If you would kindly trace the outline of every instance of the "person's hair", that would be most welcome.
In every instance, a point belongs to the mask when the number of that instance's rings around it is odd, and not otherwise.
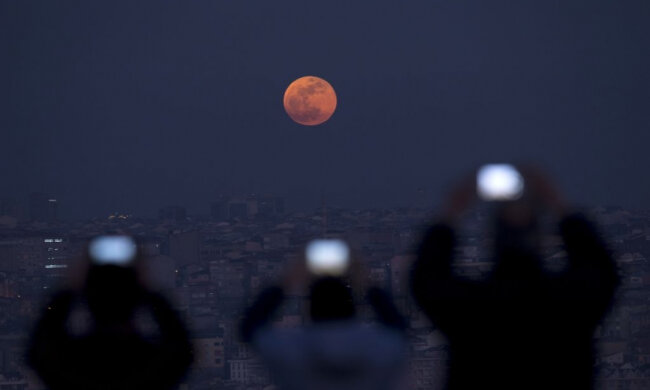
[[[355,316],[355,308],[352,293],[350,288],[342,279],[333,277],[325,277],[316,280],[311,286],[310,299],[310,314],[313,321],[318,322],[324,321],[348,319]]]
[[[122,267],[110,265],[104,265],[100,266],[91,266],[88,273],[85,288],[85,293],[89,309],[98,323],[120,322],[129,320],[139,303],[142,291],[138,281],[136,273],[133,268]]]
[[[494,250],[497,261],[494,271],[493,276],[497,278],[516,280],[537,277],[542,270],[540,260],[540,240],[539,211],[532,202],[517,201],[504,205],[497,210],[495,218],[494,235]]]

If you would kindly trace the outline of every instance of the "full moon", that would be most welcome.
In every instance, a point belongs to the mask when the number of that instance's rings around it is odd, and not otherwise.
[[[315,76],[304,76],[293,81],[287,88],[285,92],[283,101],[285,110],[290,117],[296,122],[303,125],[313,126],[318,125],[328,120],[332,115],[336,109],[337,101],[336,93],[331,85],[325,80]]]

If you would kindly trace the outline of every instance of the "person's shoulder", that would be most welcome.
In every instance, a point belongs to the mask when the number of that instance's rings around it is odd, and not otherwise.
[[[330,337],[335,337],[351,346],[357,345],[363,347],[385,345],[383,346],[394,345],[400,345],[406,342],[406,337],[403,332],[390,327],[375,323],[368,324],[354,321],[344,321],[330,324],[316,328],[315,335],[328,333]]]
[[[288,346],[301,344],[301,340],[305,338],[305,329],[301,327],[299,328],[288,328],[266,327],[256,331],[251,341],[254,346],[263,348],[268,346],[272,347],[276,347],[284,345]]]

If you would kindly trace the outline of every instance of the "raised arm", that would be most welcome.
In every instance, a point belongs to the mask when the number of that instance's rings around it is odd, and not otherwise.
[[[451,267],[456,239],[452,228],[448,225],[443,223],[439,223],[428,229],[418,249],[416,261],[414,263],[411,272],[411,287],[413,295],[420,306],[424,307],[430,304],[430,301],[436,297],[442,288],[446,288],[453,277]]]
[[[240,334],[242,341],[249,342],[251,341],[256,331],[268,325],[284,299],[285,294],[282,288],[278,286],[273,286],[262,291],[255,301],[246,311],[243,319],[240,325]]]
[[[144,362],[138,376],[133,378],[133,388],[144,388],[148,387],[160,389],[170,389],[175,387],[182,379],[192,362],[193,354],[188,332],[182,320],[166,298],[156,293],[148,292],[144,298],[144,305],[150,309],[154,320],[158,325],[160,332],[159,339],[155,341],[156,353],[149,362]]]
[[[434,305],[433,300],[450,298],[464,293],[463,283],[454,277],[451,266],[453,259],[456,242],[456,235],[452,227],[476,200],[475,176],[473,172],[466,176],[452,188],[444,202],[439,221],[427,229],[417,250],[417,257],[411,271],[411,289],[416,302],[431,316],[430,310]]]
[[[593,301],[598,301],[607,308],[619,282],[619,278],[616,264],[604,241],[597,231],[594,225],[586,219],[584,215],[575,213],[565,216],[560,223],[560,230],[568,257],[568,264],[567,275],[571,284],[572,293],[578,296]]]
[[[376,287],[371,287],[367,293],[367,298],[370,304],[376,313],[378,322],[387,327],[400,331],[404,331],[407,326],[406,320],[404,318],[399,312],[397,308],[394,304],[390,296],[383,290]]]
[[[48,303],[33,332],[27,352],[27,361],[49,386],[56,387],[61,380],[61,376],[66,374],[69,369],[67,365],[68,361],[66,354],[68,350],[66,343],[69,339],[69,335],[65,327],[75,299],[75,294],[68,292],[61,292],[53,297]]]

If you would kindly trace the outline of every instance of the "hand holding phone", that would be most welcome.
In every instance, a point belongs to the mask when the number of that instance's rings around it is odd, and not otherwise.
[[[489,164],[481,167],[478,171],[476,179],[477,191],[480,198],[486,201],[505,201],[518,199],[523,195],[524,187],[524,180],[522,175],[513,165],[507,164]]]
[[[96,237],[89,243],[89,255],[93,264],[100,265],[115,265],[124,267],[132,265],[137,253],[137,247],[135,242],[131,237],[118,235],[108,235]]]
[[[310,242],[306,248],[306,253],[307,267],[313,274],[321,276],[340,276],[346,273],[349,267],[350,259],[350,249],[344,241],[337,239],[318,239]]]

